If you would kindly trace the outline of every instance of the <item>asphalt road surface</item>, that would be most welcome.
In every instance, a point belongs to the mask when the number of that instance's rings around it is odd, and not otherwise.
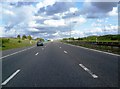
[[[118,87],[118,63],[119,55],[114,55],[95,51],[65,44],[58,42],[50,42],[48,43],[47,43],[43,46],[38,46],[40,47],[35,46],[28,48],[17,49],[5,51],[3,51],[2,62],[2,84],[0,84],[4,87]]]

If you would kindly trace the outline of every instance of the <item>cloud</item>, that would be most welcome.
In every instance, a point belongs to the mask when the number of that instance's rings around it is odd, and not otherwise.
[[[10,27],[8,26],[13,27],[16,25],[20,24],[22,22],[26,23],[32,20],[31,16],[32,17],[33,16],[34,8],[33,6],[25,6],[17,8],[13,7],[9,9],[10,8],[5,9],[7,8],[3,8],[2,19],[3,19],[3,23],[7,26]],[[6,7],[10,7],[8,6],[3,6]],[[26,12],[27,10],[27,14]]]
[[[109,16],[117,16],[118,14],[118,8],[117,7],[113,7],[113,10],[109,12],[108,13]]]
[[[17,30],[13,28],[9,29],[11,30],[6,30],[6,28],[4,27],[0,27],[0,37],[13,37],[14,35],[14,37],[18,35],[16,34],[23,34],[25,33],[21,30],[17,29]]]
[[[35,22],[37,21],[31,21],[29,22],[28,23],[28,27],[39,27],[41,25]]]
[[[106,12],[104,13],[111,11],[112,11],[113,7],[116,7],[117,6],[117,2],[91,2],[92,5],[99,9],[100,12]]]
[[[79,10],[77,10],[79,9],[75,7],[71,7],[70,9],[69,7],[69,10],[65,12],[63,12],[62,17],[64,19],[75,17],[80,16],[81,15]]]
[[[3,22],[1,23],[4,24],[4,27],[0,28],[1,29],[0,33],[3,32],[3,36],[15,36],[19,34],[23,35],[21,34],[31,35],[34,37],[40,37],[38,36],[45,38],[57,38],[70,37],[70,29],[71,31],[72,36],[77,37],[82,36],[82,37],[95,34],[103,34],[103,28],[100,24],[104,22],[101,20],[101,16],[103,18],[111,16],[116,16],[116,11],[117,7],[114,4],[110,3],[106,3],[102,6],[103,3],[85,2],[83,6],[79,3],[78,2],[76,7],[75,5],[77,4],[71,2],[55,2],[59,0],[44,0],[44,1],[33,3],[29,3],[21,2],[23,3],[18,2],[10,4],[7,3],[1,4],[3,8],[2,12],[0,11],[1,12],[3,17],[2,18]],[[117,28],[110,26],[106,27],[106,32],[112,32],[114,33],[118,30],[115,30]],[[90,26],[90,19],[89,21],[88,18],[99,18],[95,23],[91,20],[92,24],[91,31],[89,26],[88,28],[88,21]],[[92,27],[97,27],[98,25],[98,28],[94,28],[92,29]],[[78,30],[79,28],[80,26],[80,30]],[[110,30],[113,29],[115,29],[114,30]]]
[[[114,34],[118,34],[118,26],[116,25],[106,25],[108,26],[103,27],[105,28],[97,27],[91,29],[87,29],[85,32],[84,30],[85,36],[96,35],[101,35]]]
[[[14,12],[9,10],[4,10],[6,11],[0,12],[6,15],[15,16],[15,13]]]
[[[70,19],[72,23],[78,23],[79,25],[85,23],[86,21],[86,19],[82,17],[75,17]]]
[[[10,5],[16,7],[20,7],[29,5],[33,5],[37,3],[38,2],[30,2],[20,1],[16,2],[18,1],[14,2],[10,2]]]
[[[36,6],[37,10],[43,7],[50,6],[48,5],[52,5],[58,0],[48,0],[50,1],[46,0],[42,0],[44,1],[38,2]]]
[[[76,13],[74,12],[78,11],[78,8],[72,7],[69,9],[71,13]]]
[[[45,25],[54,27],[65,26],[65,24],[64,20],[45,20],[44,23]]]
[[[94,27],[101,27],[103,25],[100,23],[92,23],[91,26]]]
[[[79,30],[72,30],[71,33],[72,37],[78,38],[79,37],[84,37],[85,36],[84,32],[83,32]]]
[[[32,33],[36,33],[40,32],[40,30],[33,28],[29,28],[28,31],[30,31]]]
[[[70,2],[72,3],[68,2],[56,2],[52,5],[49,5],[45,7],[40,8],[38,12],[39,13],[45,13],[47,15],[53,15],[58,13],[62,13],[69,10],[69,8],[73,7],[74,5],[74,3]]]
[[[66,26],[70,27],[70,29],[75,27],[80,26],[88,21],[87,20],[87,19],[81,16],[77,17],[73,17],[64,19],[65,21]]]
[[[108,16],[107,13],[113,10],[114,7],[117,7],[117,2],[85,2],[83,6],[83,8],[79,13],[83,15],[86,15],[87,18],[92,18],[90,19],[97,18],[103,18]]]

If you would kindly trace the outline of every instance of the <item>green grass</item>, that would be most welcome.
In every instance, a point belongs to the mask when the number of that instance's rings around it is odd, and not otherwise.
[[[5,50],[17,48],[26,47],[34,45],[36,43],[33,39],[32,41],[31,39],[32,43],[31,45],[30,42],[28,39],[24,40],[20,39],[20,43],[19,41],[18,43],[19,39],[13,38],[0,38],[0,50]]]
[[[110,46],[104,46],[100,45],[102,46],[98,45],[95,45],[86,43],[82,41],[64,41],[62,40],[61,42],[70,44],[75,45],[82,46],[88,48],[90,48],[103,51],[109,52],[117,54],[120,54],[120,49],[119,48],[115,48]]]

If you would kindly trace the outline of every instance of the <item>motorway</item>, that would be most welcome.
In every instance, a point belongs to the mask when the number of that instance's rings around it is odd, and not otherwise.
[[[50,42],[48,43],[47,43],[43,46],[34,46],[30,48],[26,48],[18,49],[3,51],[2,62],[2,84],[0,84],[4,87],[118,87],[118,61],[119,55],[113,55],[95,51],[87,49],[80,47],[73,46],[59,42]]]

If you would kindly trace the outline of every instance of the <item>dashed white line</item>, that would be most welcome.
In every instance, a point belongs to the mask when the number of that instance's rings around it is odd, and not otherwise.
[[[35,47],[34,45],[33,47],[32,47],[22,50],[19,51],[11,54],[9,54],[0,58],[1,59],[11,56],[16,54],[27,50]]]
[[[93,73],[87,68],[82,64],[79,64],[80,68],[81,67],[86,71],[94,78],[98,78],[98,76]]]
[[[44,48],[41,49],[44,50]]]
[[[59,48],[61,48],[60,46]]]
[[[69,52],[65,51],[63,52],[67,54]]]
[[[40,54],[38,53],[34,54],[36,55]]]
[[[18,70],[14,73],[6,80],[0,85],[5,85],[16,75],[20,72],[20,69]]]

